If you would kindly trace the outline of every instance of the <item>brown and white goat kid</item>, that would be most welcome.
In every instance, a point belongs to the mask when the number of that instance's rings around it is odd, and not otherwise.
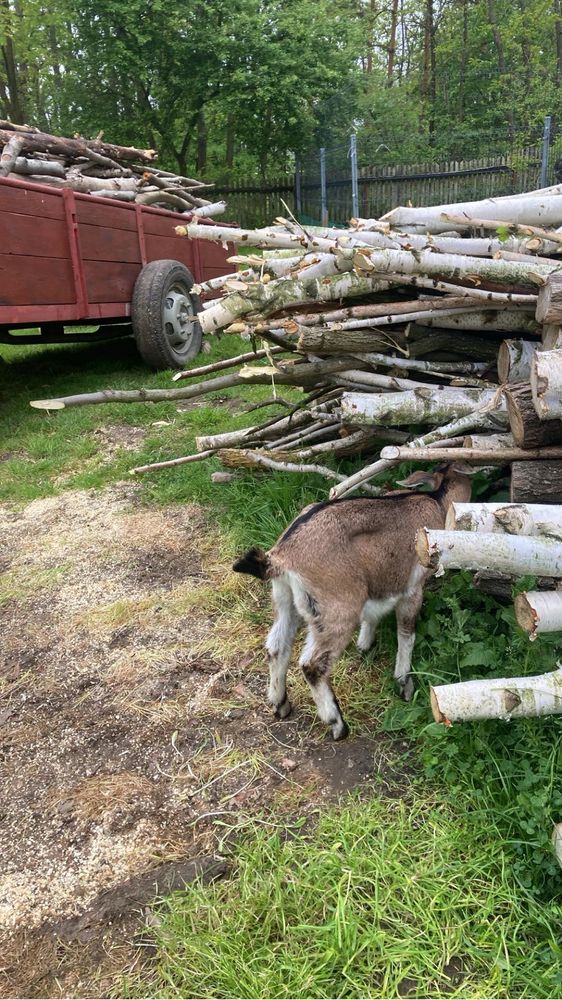
[[[420,527],[443,528],[450,502],[470,500],[470,468],[464,464],[442,466],[433,473],[417,471],[399,485],[410,487],[430,483],[432,492],[392,492],[378,498],[357,497],[310,505],[301,512],[267,553],[254,547],[234,563],[233,570],[271,581],[275,619],[266,643],[270,675],[268,698],[277,718],[285,719],[292,711],[285,684],[293,643],[300,624],[306,623],[308,631],[299,663],[312,692],[320,718],[331,727],[334,740],[344,739],[349,732],[329,680],[331,666],[348,645],[355,628],[359,625],[358,649],[367,650],[372,645],[377,624],[389,611],[396,610],[398,647],[394,673],[402,697],[409,701],[415,688],[410,674],[416,620],[422,604],[424,583],[432,571],[421,566],[415,552],[415,534]]]

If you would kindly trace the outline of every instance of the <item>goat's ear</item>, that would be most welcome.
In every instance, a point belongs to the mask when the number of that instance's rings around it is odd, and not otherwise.
[[[452,471],[461,474],[471,476],[476,474],[479,470],[476,468],[471,466],[465,461],[460,460],[453,463],[451,467]]]
[[[438,489],[443,480],[443,472],[439,471],[430,472],[423,470],[418,470],[414,472],[403,481],[397,481],[397,485],[409,488],[412,488],[421,485],[430,485],[433,490]]]

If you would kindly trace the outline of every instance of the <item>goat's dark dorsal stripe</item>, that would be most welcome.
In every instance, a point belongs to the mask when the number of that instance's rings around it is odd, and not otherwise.
[[[367,497],[363,496],[347,497],[340,498],[333,500],[322,501],[314,505],[307,511],[296,518],[288,527],[279,540],[284,541],[292,535],[295,531],[323,509],[343,503],[347,503],[357,501],[366,501],[393,500],[400,501],[407,497],[411,497],[417,495],[427,497],[439,501],[444,494],[446,487],[445,480],[437,490],[424,492],[407,490],[394,495],[384,494],[378,497]]]

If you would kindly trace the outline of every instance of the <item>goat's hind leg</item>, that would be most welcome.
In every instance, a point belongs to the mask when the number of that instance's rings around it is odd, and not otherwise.
[[[337,741],[345,739],[350,731],[342,715],[341,709],[330,682],[330,672],[333,664],[347,646],[351,638],[357,620],[356,616],[347,620],[343,615],[333,624],[319,618],[310,624],[306,642],[300,660],[300,664],[316,704],[319,716],[323,722],[331,727],[333,739]]]
[[[414,691],[414,683],[411,674],[411,661],[416,635],[415,628],[417,618],[423,602],[423,582],[411,593],[401,599],[396,608],[398,648],[395,665],[394,677],[398,684],[400,696],[403,700],[408,701],[412,698]]]
[[[291,711],[291,705],[287,695],[286,680],[291,653],[296,633],[300,624],[300,617],[295,607],[290,585],[282,578],[272,580],[272,599],[276,617],[266,642],[269,665],[269,677],[268,700],[273,707],[276,718],[281,719],[287,718]]]

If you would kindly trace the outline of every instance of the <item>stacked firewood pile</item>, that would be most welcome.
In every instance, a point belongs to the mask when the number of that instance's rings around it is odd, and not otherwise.
[[[193,178],[183,177],[154,167],[158,155],[156,150],[117,146],[98,139],[64,138],[41,132],[35,127],[0,120],[0,176],[28,180],[61,188],[70,188],[78,192],[145,205],[154,205],[200,217],[213,216],[224,212],[225,202],[212,203],[200,197],[201,191],[213,186]]]
[[[197,317],[205,334],[236,333],[251,341],[254,349],[229,360],[176,374],[175,380],[190,379],[193,384],[168,390],[109,391],[34,403],[49,408],[113,400],[185,399],[249,384],[269,384],[281,414],[237,431],[197,438],[198,453],[149,467],[192,462],[215,454],[227,468],[250,467],[319,472],[335,482],[330,497],[342,497],[359,488],[374,494],[380,491],[370,480],[402,461],[468,460],[473,465],[510,466],[512,504],[562,504],[562,229],[562,185],[540,191],[483,202],[426,208],[398,208],[380,220],[354,219],[346,230],[303,227],[295,221],[278,218],[270,229],[252,231],[193,223],[176,230],[188,238],[227,241],[252,248],[250,255],[229,258],[240,269],[198,287],[200,292],[216,295]],[[494,516],[492,529],[474,534],[448,531],[420,542],[420,557],[430,565],[455,565],[510,577],[530,573],[551,580],[562,577],[562,555],[556,514],[543,523],[555,525],[555,534],[531,532],[529,545]],[[326,457],[337,458],[376,453],[378,458],[349,477],[320,462]],[[550,593],[549,621],[562,628],[562,592]],[[304,394],[297,404],[283,399],[283,386],[298,386]],[[513,550],[513,560],[502,554],[507,546]]]

